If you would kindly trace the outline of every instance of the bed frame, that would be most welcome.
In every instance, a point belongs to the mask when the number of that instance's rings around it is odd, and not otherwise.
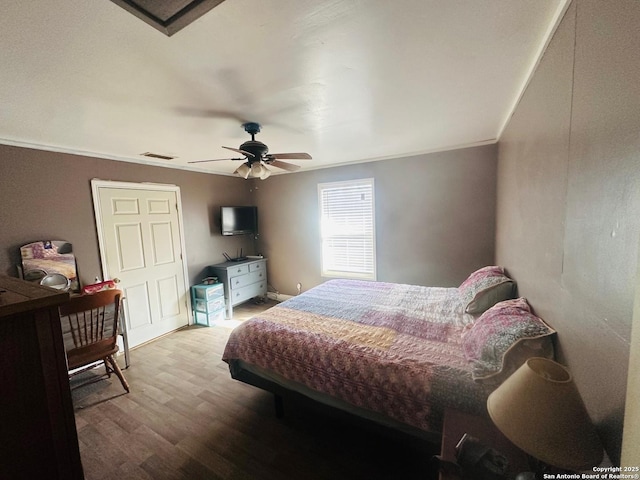
[[[271,393],[274,397],[274,409],[276,418],[283,418],[285,414],[285,401],[291,401],[302,400],[329,410],[333,412],[340,412],[345,415],[351,420],[366,425],[367,428],[375,427],[378,429],[382,428],[387,433],[399,433],[404,437],[408,437],[437,444],[441,443],[441,434],[422,430],[395,420],[373,411],[354,406],[348,403],[322,393],[309,390],[307,387],[298,384],[295,389],[286,387],[275,381],[264,377],[245,368],[234,361],[228,366],[232,378]]]

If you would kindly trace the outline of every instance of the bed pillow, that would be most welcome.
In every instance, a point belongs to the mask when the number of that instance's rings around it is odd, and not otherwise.
[[[458,288],[466,313],[475,314],[481,314],[498,302],[514,298],[516,291],[516,283],[506,275],[504,269],[499,266],[487,266],[472,273]]]
[[[465,357],[472,365],[472,375],[474,380],[483,383],[500,383],[522,365],[528,358],[537,357],[554,358],[553,337],[556,332],[541,319],[533,314],[525,297],[497,303],[478,318],[476,322],[463,334],[463,349]]]
[[[47,258],[54,257],[58,256],[58,247],[50,241],[44,241],[46,242],[42,242],[43,246],[42,252],[43,256],[43,258]]]

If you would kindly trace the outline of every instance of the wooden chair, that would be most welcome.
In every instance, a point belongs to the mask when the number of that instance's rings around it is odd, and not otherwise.
[[[129,386],[114,356],[119,350],[117,342],[122,294],[121,290],[111,289],[101,291],[93,294],[71,297],[69,301],[59,307],[62,324],[62,329],[70,376],[80,373],[93,367],[95,363],[100,361],[104,362],[107,377],[115,373],[125,390],[129,393]]]

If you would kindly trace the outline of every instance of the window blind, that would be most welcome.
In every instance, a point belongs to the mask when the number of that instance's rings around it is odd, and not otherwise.
[[[371,279],[376,279],[375,262],[374,183],[373,178],[342,182],[324,183],[318,185],[321,220],[322,254],[322,275],[330,277],[341,277]]]

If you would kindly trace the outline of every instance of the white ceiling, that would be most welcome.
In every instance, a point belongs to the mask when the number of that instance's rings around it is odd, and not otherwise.
[[[227,0],[170,38],[108,0],[31,0],[3,2],[0,18],[0,143],[231,175],[240,162],[227,161],[188,165],[187,161],[234,156],[220,146],[237,147],[250,137],[241,129],[242,120],[262,123],[262,132],[255,137],[269,146],[271,153],[308,152],[314,157],[311,161],[291,161],[307,169],[492,143],[498,138],[569,0]],[[146,152],[177,156],[175,160],[152,161],[139,155]]]

